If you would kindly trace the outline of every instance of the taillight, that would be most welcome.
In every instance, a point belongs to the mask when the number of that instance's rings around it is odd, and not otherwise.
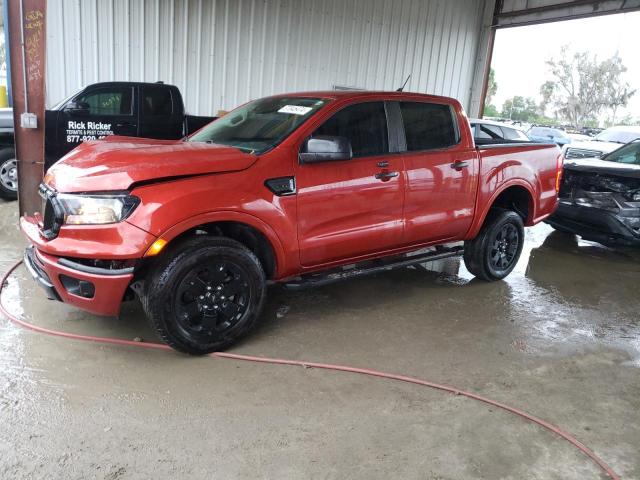
[[[555,188],[557,193],[559,193],[560,192],[561,184],[563,169],[563,157],[560,153],[557,157],[556,178],[556,183]]]

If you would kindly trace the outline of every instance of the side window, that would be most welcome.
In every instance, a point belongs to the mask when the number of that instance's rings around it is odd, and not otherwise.
[[[528,137],[522,132],[516,129],[509,128],[503,127],[502,130],[503,130],[505,134],[505,138],[510,140],[527,141],[528,141]]]
[[[447,105],[416,102],[399,102],[402,115],[408,151],[417,151],[444,148],[454,145],[458,142],[456,126],[452,109]]]
[[[143,116],[170,116],[173,112],[173,105],[171,91],[170,89],[165,87],[146,86],[143,88],[142,103],[142,110]]]
[[[487,133],[483,131],[480,124],[476,124],[472,126],[473,128],[473,135],[475,139],[491,139],[492,137]]]
[[[346,137],[351,143],[354,158],[385,154],[389,152],[387,123],[385,110],[383,102],[371,102],[358,104],[347,107],[335,114],[314,132],[312,136],[325,135]]]
[[[482,130],[491,138],[496,139],[503,139],[504,137],[503,129],[500,128],[500,127],[488,124],[484,124],[482,125],[481,126]]]
[[[485,139],[489,140],[494,139],[502,139],[502,133],[499,128],[486,124],[476,124],[474,128],[474,139]]]
[[[112,88],[108,88],[92,90],[74,100],[78,103],[83,103],[87,105],[89,110],[90,115],[112,116],[117,115],[132,115],[132,89],[129,87],[116,87]]]

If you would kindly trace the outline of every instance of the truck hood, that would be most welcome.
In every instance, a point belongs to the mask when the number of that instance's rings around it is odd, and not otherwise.
[[[244,170],[254,164],[257,157],[231,147],[213,144],[167,140],[144,139],[131,137],[111,136],[101,140],[83,143],[50,168],[45,178],[45,183],[61,192],[85,192],[126,190],[136,183],[209,174]]]
[[[593,140],[587,141],[574,141],[570,143],[565,145],[562,150],[563,154],[569,149],[577,149],[591,151],[595,151],[603,153],[603,154],[608,153],[622,146],[620,143],[599,141]]]
[[[616,176],[636,178],[640,179],[640,165],[619,163],[600,159],[598,158],[587,158],[583,159],[579,159],[565,160],[564,167],[566,170],[580,172],[586,172],[596,174],[600,174]]]

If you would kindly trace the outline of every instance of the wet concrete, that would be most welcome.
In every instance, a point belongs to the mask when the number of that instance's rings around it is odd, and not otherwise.
[[[589,460],[552,434],[511,415],[461,397],[379,379],[293,367],[280,367],[76,342],[25,331],[0,318],[0,479],[311,478],[402,479],[581,479],[602,477]],[[474,280],[458,260],[442,261],[424,268],[408,268],[301,293],[272,288],[262,324],[234,352],[370,367],[450,384],[514,405],[567,429],[609,463],[625,479],[640,477],[640,254],[618,252],[562,234],[542,225],[527,230],[527,244],[517,269],[506,281],[489,284]],[[136,303],[126,304],[120,319],[99,318],[47,300],[21,268],[9,282],[4,300],[12,309],[44,326],[76,332],[156,341]],[[16,227],[16,203],[0,203],[0,270],[4,270],[21,256],[24,243]]]

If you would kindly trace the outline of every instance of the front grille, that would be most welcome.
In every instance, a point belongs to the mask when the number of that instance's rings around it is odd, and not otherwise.
[[[584,149],[574,148],[568,148],[565,154],[565,159],[575,159],[595,157],[599,157],[602,155],[602,151]]]
[[[39,187],[39,193],[43,200],[41,232],[44,237],[49,240],[56,238],[62,225],[64,218],[64,214],[62,208],[56,198],[56,194],[57,192],[43,183]]]

